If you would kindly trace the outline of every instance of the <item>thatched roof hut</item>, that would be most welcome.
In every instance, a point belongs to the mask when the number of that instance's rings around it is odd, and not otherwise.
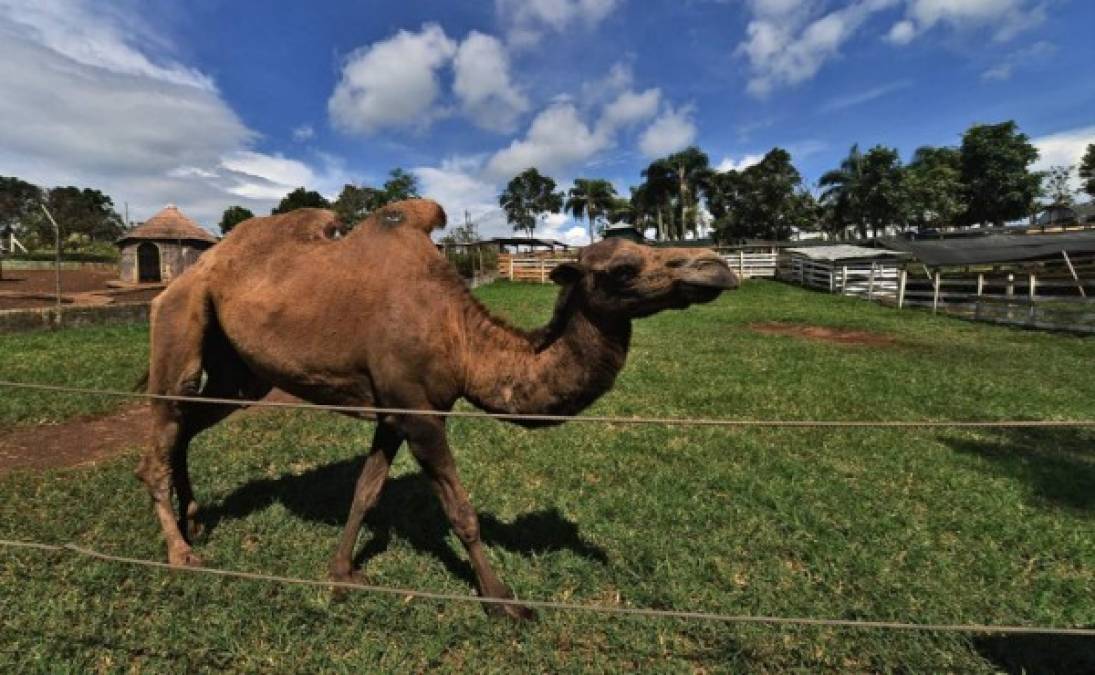
[[[124,234],[116,243],[121,249],[120,275],[122,280],[132,283],[169,282],[197,260],[201,253],[218,242],[214,236],[180,211],[175,205],[168,205],[148,220]]]

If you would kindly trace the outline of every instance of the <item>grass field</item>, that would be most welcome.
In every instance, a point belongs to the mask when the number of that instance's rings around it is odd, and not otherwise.
[[[729,430],[578,425],[531,432],[493,422],[460,420],[450,423],[452,442],[496,568],[520,597],[599,604],[771,615],[935,622],[1095,626],[1095,434],[1088,431]],[[1095,648],[1090,640],[704,624],[545,612],[530,626],[489,619],[474,605],[447,605],[357,594],[336,602],[327,591],[109,566],[60,554],[0,551],[0,670],[423,670],[683,670],[980,672],[1093,668]],[[630,362],[613,391],[589,411],[596,414],[798,419],[1095,418],[1095,341],[980,325],[808,292],[771,282],[752,282],[712,304],[637,322]],[[332,415],[280,412],[232,420],[196,440],[190,457],[207,527],[197,550],[215,566],[321,579],[343,521],[371,427]],[[0,538],[79,543],[118,554],[161,559],[165,551],[146,495],[131,473],[135,452],[99,468],[0,478]],[[404,452],[361,541],[366,577],[374,583],[470,594],[471,571],[428,485]],[[0,337],[0,377],[127,388],[143,368],[145,330],[125,327]],[[41,397],[0,391],[0,424],[54,421],[117,403]],[[477,291],[487,304],[525,326],[545,320],[554,298],[551,288],[497,284]],[[775,321],[877,332],[894,340],[885,346],[842,345],[757,333],[750,324]]]

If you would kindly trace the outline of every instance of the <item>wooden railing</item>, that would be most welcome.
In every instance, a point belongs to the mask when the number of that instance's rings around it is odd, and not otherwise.
[[[576,254],[515,254],[503,253],[498,255],[498,277],[519,282],[550,283],[550,272],[560,263],[577,261]]]

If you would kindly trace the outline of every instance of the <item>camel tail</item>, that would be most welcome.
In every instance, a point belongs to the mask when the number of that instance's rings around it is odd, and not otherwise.
[[[150,374],[150,370],[146,369],[140,377],[135,383],[132,390],[135,392],[147,392]]]

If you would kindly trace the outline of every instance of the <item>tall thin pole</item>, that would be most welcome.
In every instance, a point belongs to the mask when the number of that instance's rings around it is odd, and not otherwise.
[[[41,208],[54,227],[55,237],[55,272],[56,294],[56,303],[57,325],[59,328],[63,326],[62,307],[61,257],[61,236],[60,226],[48,210],[44,203],[40,203]]]

